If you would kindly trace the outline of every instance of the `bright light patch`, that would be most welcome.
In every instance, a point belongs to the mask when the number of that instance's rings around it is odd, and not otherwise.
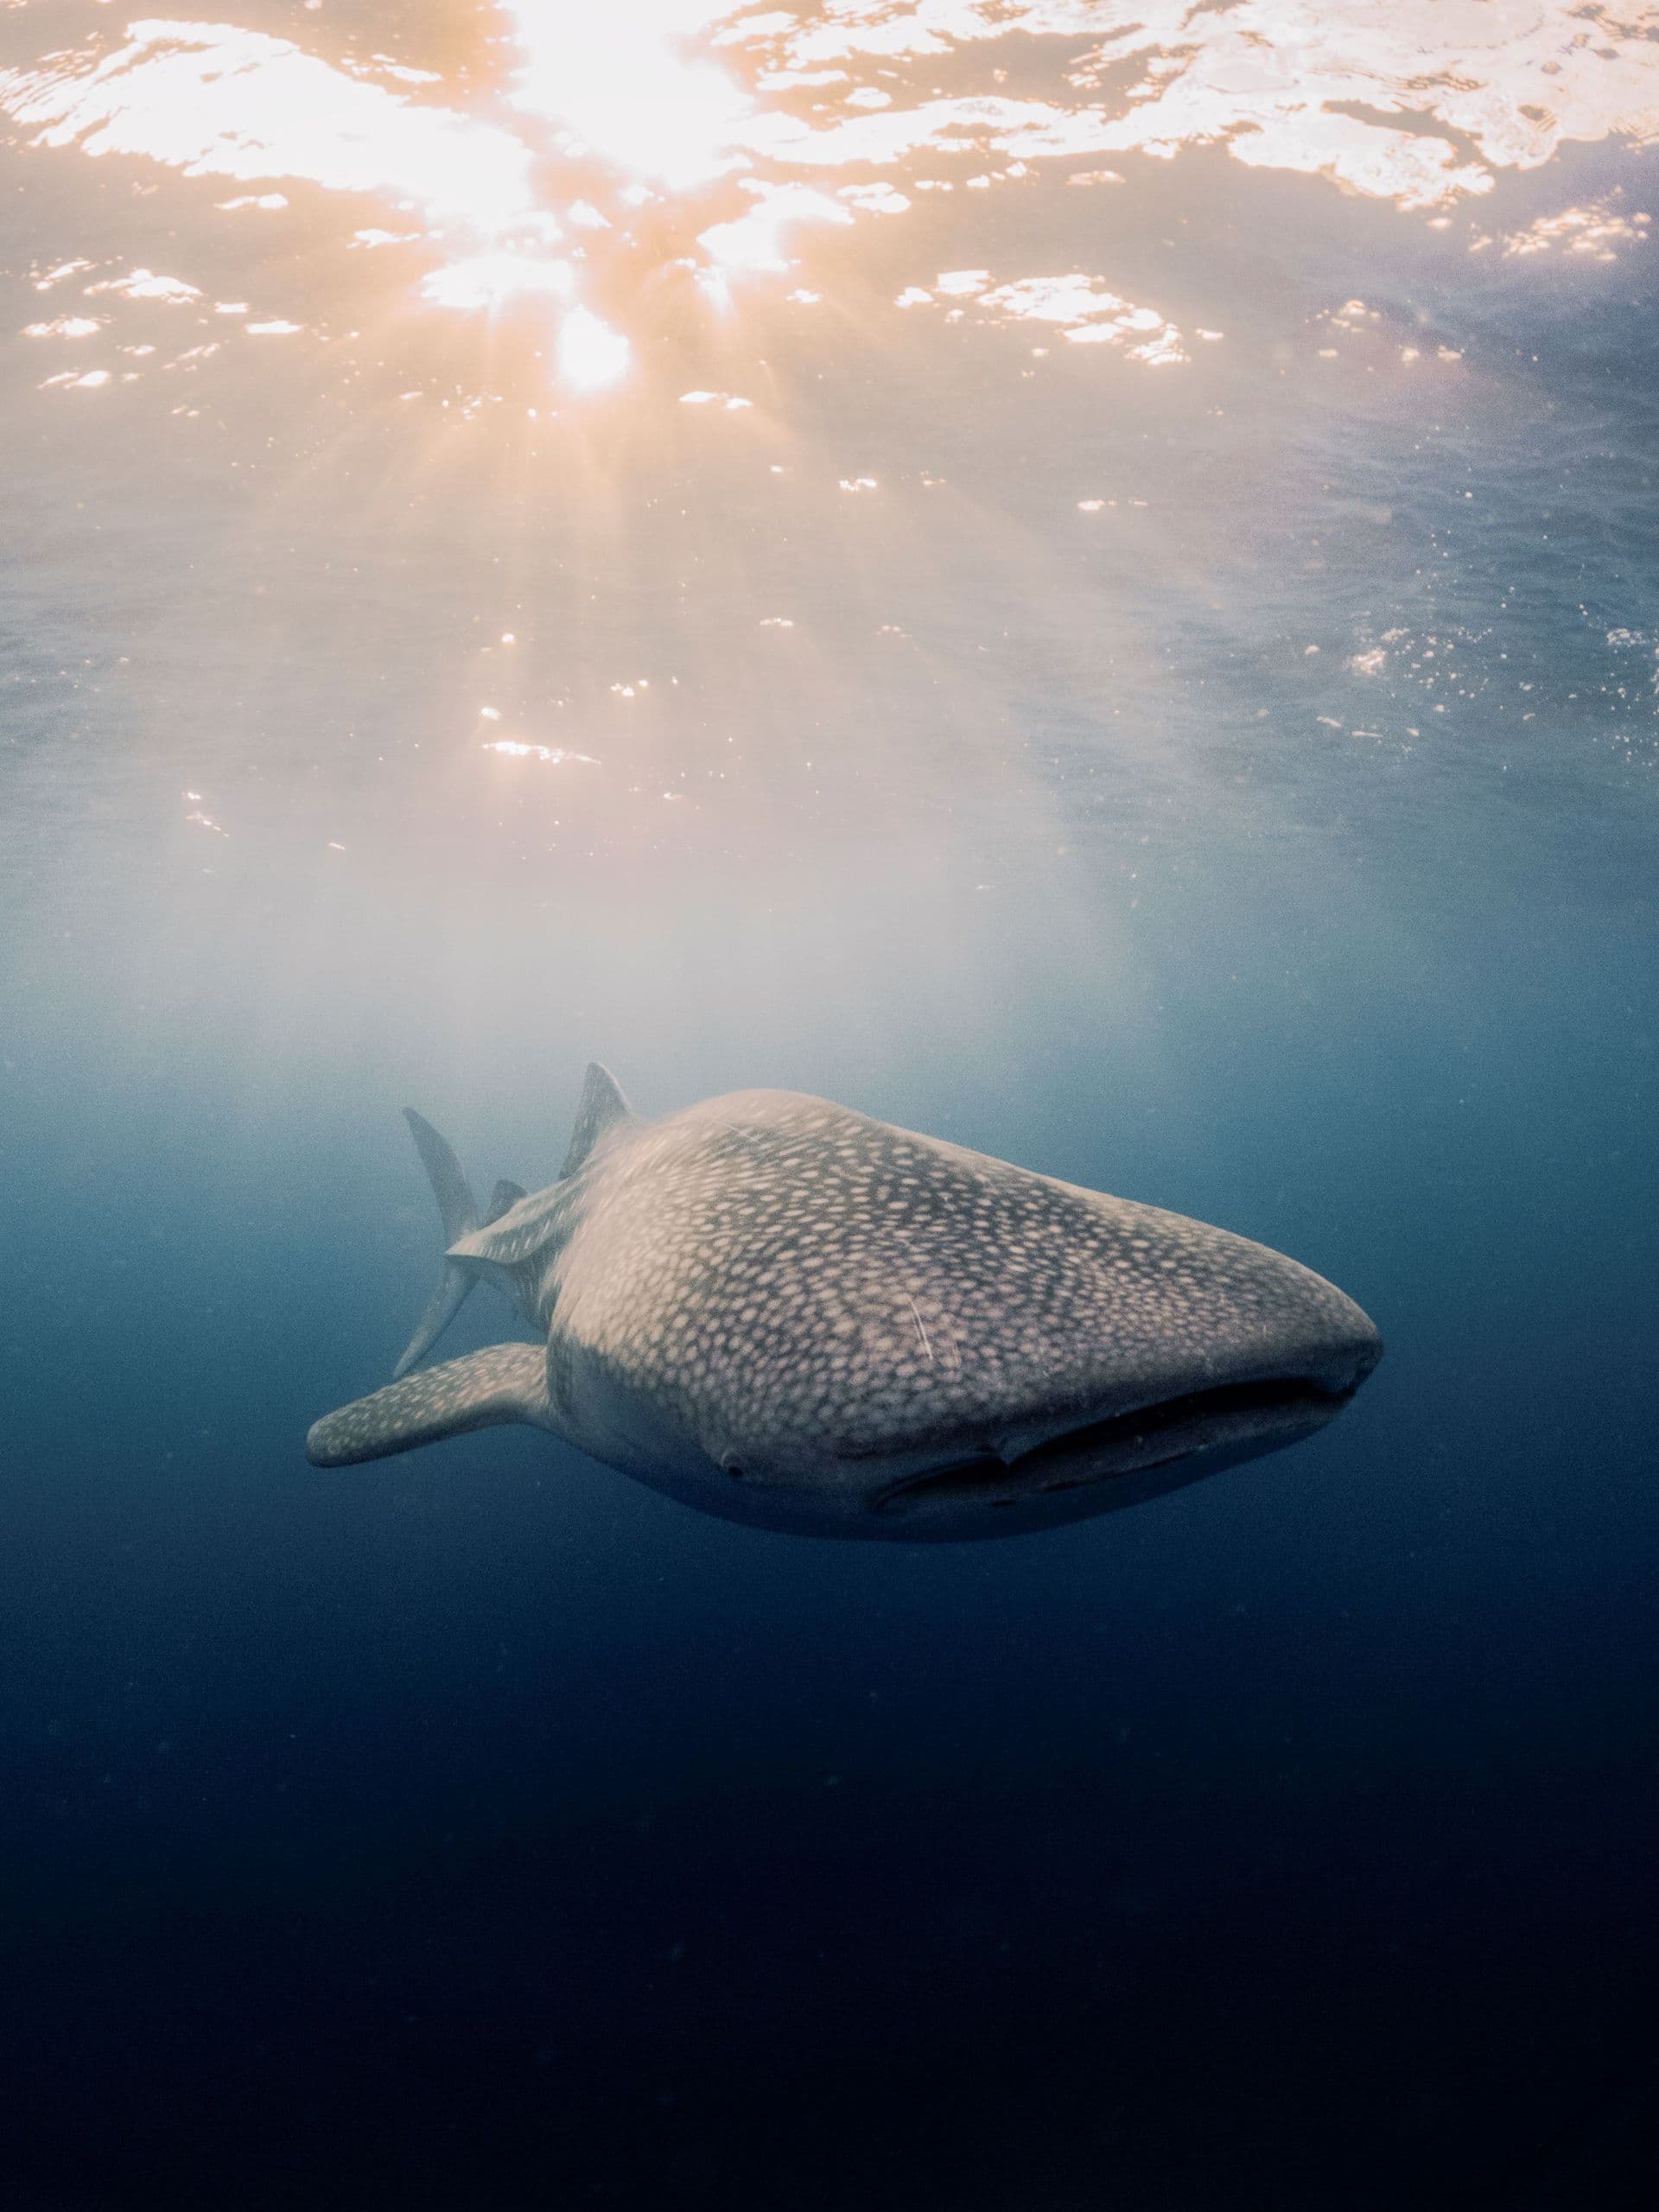
[[[330,189],[397,192],[442,215],[496,226],[531,207],[530,149],[511,134],[432,105],[416,105],[387,86],[337,69],[289,41],[226,24],[150,20],[130,23],[125,44],[101,54],[53,58],[34,71],[0,72],[0,108],[47,146],[79,145],[86,155],[140,155],[192,175],[218,175],[250,181],[279,177],[306,179]]]
[[[146,268],[137,268],[124,277],[105,280],[86,288],[89,296],[112,293],[139,300],[162,301],[172,304],[181,304],[201,298],[200,289],[181,279],[155,274]]]
[[[464,310],[479,310],[496,307],[511,299],[536,296],[568,300],[574,290],[574,270],[567,261],[537,258],[505,251],[473,257],[431,272],[422,283],[422,296],[436,305]]]
[[[533,759],[553,766],[569,762],[582,765],[600,765],[595,759],[563,747],[550,747],[541,744],[507,739],[489,741],[481,748],[485,751],[512,758]]]
[[[578,391],[597,391],[614,384],[626,374],[632,356],[628,340],[587,308],[578,306],[567,314],[560,331],[557,349],[560,378]]]
[[[784,235],[788,226],[805,220],[846,226],[854,219],[849,210],[824,194],[798,184],[763,187],[751,183],[747,187],[754,195],[754,204],[747,213],[728,223],[710,226],[699,234],[698,241],[717,269],[733,274],[779,272],[791,266],[791,257],[785,250]]]
[[[733,167],[732,138],[753,109],[749,96],[713,63],[689,59],[685,45],[729,11],[725,0],[634,0],[620,22],[613,11],[569,5],[548,6],[543,0],[506,0],[524,64],[514,105],[567,126],[573,153],[578,147],[632,175],[657,179],[676,191],[704,181]]]

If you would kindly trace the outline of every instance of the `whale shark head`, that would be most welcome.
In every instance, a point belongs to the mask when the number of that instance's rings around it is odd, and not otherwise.
[[[1071,1185],[797,1093],[738,1092],[644,1124],[595,1069],[560,1181],[479,1224],[446,1149],[434,1187],[461,1233],[445,1259],[456,1283],[495,1279],[545,1338],[545,1354],[519,1344],[412,1375],[317,1426],[313,1455],[334,1465],[501,1419],[533,1421],[656,1488],[724,1516],[802,1533],[901,1540],[988,1536],[1042,1528],[1125,1505],[1311,1435],[1342,1410],[1381,1357],[1377,1330],[1351,1299],[1294,1259],[1206,1223]],[[433,1133],[415,1129],[431,1170]]]

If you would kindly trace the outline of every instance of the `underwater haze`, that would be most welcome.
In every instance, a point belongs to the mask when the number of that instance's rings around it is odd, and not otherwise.
[[[0,1325],[0,2194],[27,2212],[173,2207],[1222,2212],[1635,2205],[1656,2187],[1656,1287],[1659,1269],[1659,7],[1651,0],[844,0],[758,10],[702,0],[222,0],[211,17],[138,18],[93,0],[0,4],[0,1096],[6,1306]],[[553,1179],[594,1058],[652,1116],[752,1085],[789,1088],[1267,1243],[1337,1283],[1376,1319],[1389,1354],[1351,1408],[1308,1441],[1116,1514],[1018,1540],[957,1546],[823,1543],[702,1516],[531,1430],[496,1429],[368,1467],[308,1467],[308,1424],[386,1381],[429,1293],[442,1233],[400,1108],[442,1128],[478,1186]],[[444,1350],[510,1332],[480,1295]]]

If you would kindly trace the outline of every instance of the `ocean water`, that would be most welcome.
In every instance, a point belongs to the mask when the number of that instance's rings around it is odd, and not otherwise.
[[[16,0],[0,13],[0,1109],[7,1298],[0,1327],[0,2168],[27,2212],[195,2206],[1160,2212],[1636,2204],[1655,2184],[1655,1323],[1659,933],[1659,9],[1548,0],[849,4],[722,14],[715,0],[575,6],[225,0],[211,21]],[[429,1115],[480,1183],[551,1178],[592,1057],[651,1114],[747,1085],[785,1085],[1262,1239],[1328,1274],[1377,1319],[1389,1354],[1352,1407],[1313,1440],[1143,1506],[1022,1541],[942,1548],[815,1543],[703,1518],[530,1431],[499,1430],[354,1471],[307,1466],[308,1422],[385,1379],[428,1293],[439,1230],[397,1109]],[[454,1348],[500,1332],[480,1295]]]

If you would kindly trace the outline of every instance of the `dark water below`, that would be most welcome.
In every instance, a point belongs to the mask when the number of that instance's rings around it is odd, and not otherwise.
[[[1656,2052],[1654,1494],[1659,565],[1654,10],[1503,7],[1203,10],[790,10],[806,29],[699,48],[727,89],[672,75],[716,13],[685,0],[552,57],[588,102],[586,151],[518,92],[553,10],[245,7],[149,35],[73,3],[0,16],[0,1109],[7,1298],[0,1328],[0,2194],[35,2212],[135,2207],[940,2207],[950,2212],[1610,2206],[1649,2201]],[[326,1476],[303,1462],[307,1423],[385,1379],[427,1292],[437,1228],[397,1109],[429,1112],[480,1181],[550,1177],[591,1056],[653,1113],[746,1084],[787,1085],[1262,1238],[1341,1283],[1378,1319],[1389,1356],[1350,1411],[1312,1441],[1128,1512],[1020,1542],[943,1548],[815,1544],[705,1520],[525,1431]],[[709,232],[767,202],[741,182],[825,194],[765,268]],[[619,49],[672,94],[655,122],[605,103]],[[942,101],[932,122],[801,150],[755,123],[861,131]]]

